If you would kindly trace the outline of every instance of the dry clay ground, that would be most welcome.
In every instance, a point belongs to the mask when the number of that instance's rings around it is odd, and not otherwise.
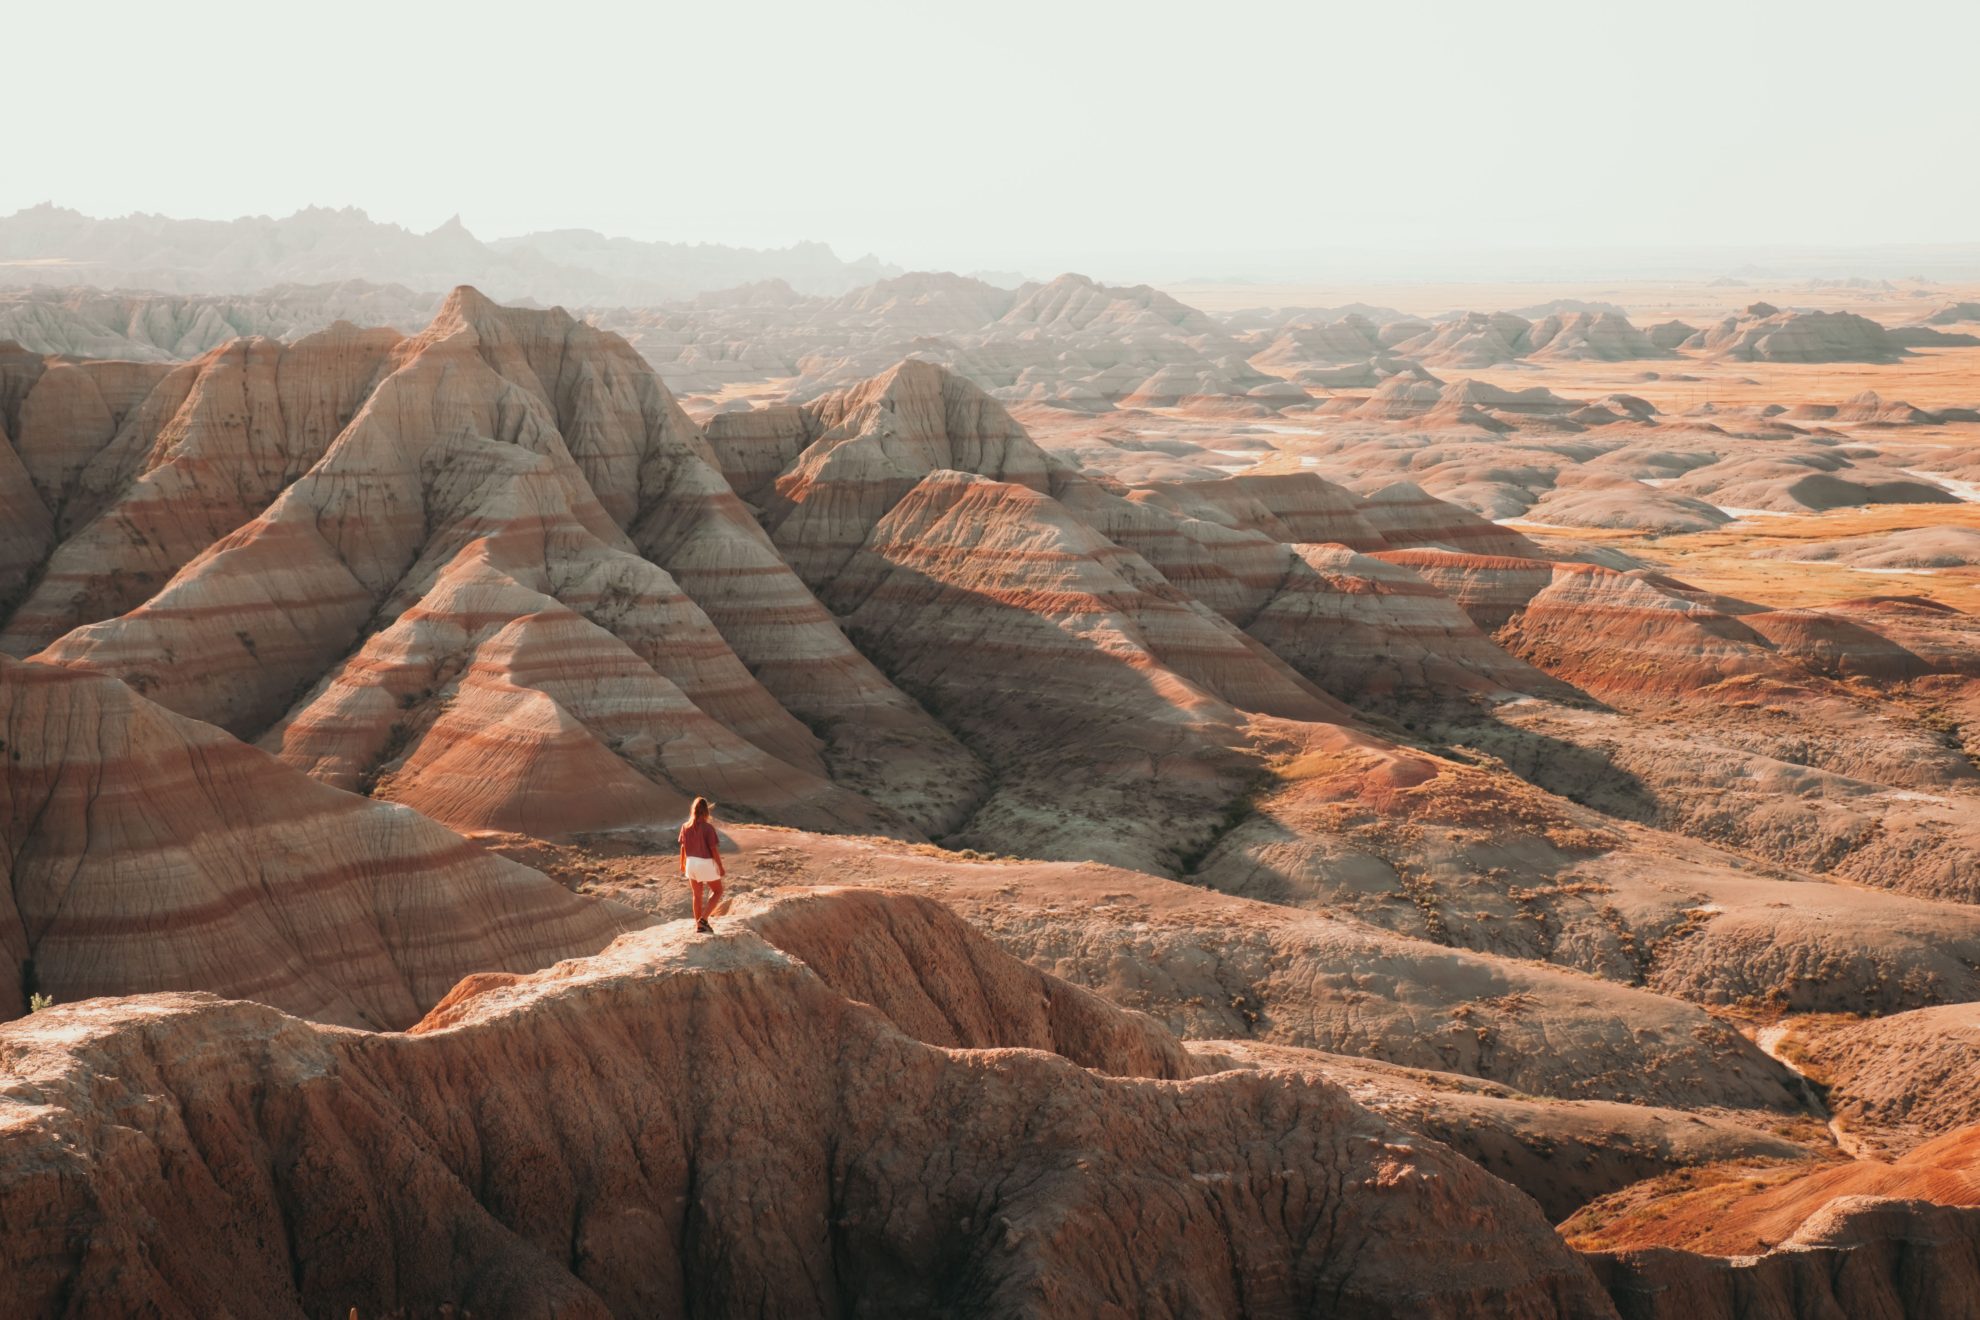
[[[1200,1058],[1217,1066],[1291,1068],[1321,1072],[1403,1127],[1443,1140],[1530,1193],[1557,1220],[1593,1198],[1661,1173],[1719,1161],[1796,1164],[1836,1157],[1830,1137],[1793,1080],[1724,1023],[1695,1006],[1542,963],[1499,958],[1403,938],[1343,916],[1245,900],[1201,887],[1093,863],[1052,863],[957,853],[881,839],[818,835],[773,827],[730,826],[733,913],[740,917],[791,893],[832,886],[874,887],[935,897],[1032,964],[1154,1016],[1186,1038]],[[558,845],[512,835],[483,841],[577,889],[684,923],[688,900],[666,837],[626,830]]]

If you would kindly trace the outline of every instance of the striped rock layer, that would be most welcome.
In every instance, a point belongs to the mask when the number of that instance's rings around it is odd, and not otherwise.
[[[1201,857],[1282,759],[1363,717],[1525,698],[1665,701],[1746,681],[1916,677],[1937,666],[1832,611],[1767,613],[1643,574],[1552,561],[1527,537],[1399,481],[1360,496],[1308,472],[1132,487],[1080,470],[1043,449],[981,388],[920,360],[802,403],[715,416],[704,433],[623,339],[558,313],[503,309],[461,288],[418,336],[337,326],[289,345],[241,339],[181,366],[70,362],[0,353],[0,606],[0,650],[118,678],[170,710],[218,725],[327,784],[411,806],[454,828],[550,836],[671,823],[693,795],[710,794],[737,816],[813,829],[930,837],[1034,856],[1093,857],[1173,874]],[[1104,312],[1055,294],[1027,305],[1055,322]]]
[[[412,810],[333,789],[212,727],[163,710],[112,679],[0,657],[0,851],[8,860],[5,891],[0,891],[0,1013],[20,1013],[30,992],[64,1000],[156,990],[205,990],[269,1004],[322,1021],[399,1029],[411,1024],[468,972],[493,968],[525,970],[598,948],[644,918],[570,893],[527,868],[494,857]]]
[[[1613,1316],[1606,1297],[1527,1197],[1445,1148],[1390,1127],[1321,1077],[1241,1070],[1190,1078],[1187,1056],[1152,1023],[1039,977],[897,897],[905,912],[817,901],[713,941],[648,930],[538,977],[479,977],[410,1034],[371,1036],[318,1029],[258,1005],[167,995],[61,1009],[0,1029],[0,1062],[13,1082],[0,1101],[0,1297],[11,1314],[425,1314],[447,1307],[487,1317],[657,1315],[1320,1313],[1450,1320]],[[898,963],[828,957],[817,971],[777,946],[833,951],[881,947],[899,941]],[[157,1235],[148,1223],[209,1225],[211,1231]]]

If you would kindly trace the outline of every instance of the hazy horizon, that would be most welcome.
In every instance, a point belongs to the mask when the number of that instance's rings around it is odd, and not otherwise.
[[[1672,5],[1631,26],[1581,6],[1545,2],[1508,13],[1434,4],[1404,22],[1368,6],[1268,6],[1211,31],[1184,7],[1008,5],[964,16],[891,3],[825,11],[779,4],[667,13],[580,2],[520,35],[510,14],[487,8],[344,5],[326,22],[271,8],[222,3],[195,29],[152,7],[121,12],[99,85],[155,88],[161,68],[226,71],[224,102],[186,78],[191,103],[136,126],[129,98],[77,95],[66,60],[28,60],[16,83],[50,130],[26,136],[0,186],[0,215],[48,200],[98,217],[143,212],[213,220],[344,205],[424,233],[456,214],[483,240],[570,227],[642,239],[777,248],[808,239],[905,267],[1167,281],[1495,273],[1618,274],[1617,258],[1716,269],[1781,253],[1971,245],[1980,208],[1980,106],[1956,78],[1919,70],[1921,60],[1980,42],[1980,7],[1932,4],[1863,17],[1839,4]],[[96,36],[102,20],[44,7],[12,17],[24,51],[65,52]]]

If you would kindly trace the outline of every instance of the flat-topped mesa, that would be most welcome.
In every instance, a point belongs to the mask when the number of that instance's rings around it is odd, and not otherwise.
[[[1350,1308],[1366,1317],[1611,1316],[1607,1300],[1527,1198],[1442,1146],[1398,1131],[1320,1077],[1237,1070],[1181,1081],[1093,1073],[1043,1046],[1116,1064],[1148,1061],[1149,1024],[1015,968],[910,904],[897,915],[815,900],[757,917],[761,931],[695,942],[678,929],[643,931],[537,977],[475,979],[414,1033],[374,1036],[319,1030],[256,1005],[175,996],[61,1008],[0,1029],[0,1053],[15,1084],[0,1100],[0,1211],[11,1229],[0,1246],[7,1301],[24,1314],[58,1304],[111,1314],[181,1306],[214,1313],[426,1312],[750,1315],[836,1312],[1104,1314],[1169,1296],[1193,1314]],[[822,977],[770,940],[823,954]],[[233,1231],[288,1218],[297,1233]]]
[[[600,948],[641,916],[571,894],[536,872],[489,855],[411,811],[329,788],[209,726],[164,711],[115,680],[0,657],[0,730],[7,767],[0,792],[0,846],[11,859],[5,908],[0,910],[0,1013],[18,1013],[26,989],[57,999],[196,988],[255,999],[319,1020],[370,1027],[407,1027],[471,970],[525,970]]]

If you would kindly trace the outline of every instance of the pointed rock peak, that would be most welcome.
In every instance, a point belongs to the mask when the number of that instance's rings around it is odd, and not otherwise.
[[[1772,304],[1760,300],[1748,306],[1745,310],[1746,315],[1757,318],[1767,318],[1777,315],[1780,309]]]
[[[412,354],[458,336],[469,336],[484,346],[500,344],[560,345],[576,323],[562,308],[517,307],[498,303],[470,285],[459,285],[449,294],[424,331],[407,344]]]
[[[499,310],[499,305],[471,285],[464,284],[455,287],[447,296],[438,315],[454,314],[471,317]]]
[[[503,307],[472,286],[463,284],[451,291],[419,339],[422,344],[433,343],[466,330],[481,332],[500,324],[509,316],[538,314]]]
[[[823,396],[807,407],[830,426],[872,407],[898,412],[917,403],[965,401],[972,406],[1002,414],[1003,407],[973,382],[939,364],[916,358],[905,358],[890,369],[846,389]]]

